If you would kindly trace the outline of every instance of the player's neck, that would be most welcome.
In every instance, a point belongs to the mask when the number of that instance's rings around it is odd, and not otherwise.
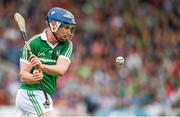
[[[52,32],[49,31],[51,30],[46,29],[46,32],[45,30],[47,37],[47,41],[53,45],[57,44],[58,43],[53,34],[52,36]]]

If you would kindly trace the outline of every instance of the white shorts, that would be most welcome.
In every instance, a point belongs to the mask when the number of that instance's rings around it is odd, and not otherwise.
[[[19,89],[17,93],[16,98],[15,107],[16,105],[17,116],[41,116],[43,113],[54,110],[53,106],[53,102],[50,96],[47,93],[50,103],[49,108],[45,108],[43,104],[45,102],[45,98],[43,92],[39,90],[32,91],[21,89]]]

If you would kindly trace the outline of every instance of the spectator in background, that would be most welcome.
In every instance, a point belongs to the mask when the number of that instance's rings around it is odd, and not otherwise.
[[[17,64],[15,65],[19,66],[19,54],[16,54],[20,52],[20,48],[22,44],[20,40],[20,32],[16,29],[11,28],[7,28],[4,33],[4,37],[7,41],[7,45],[6,54],[5,56],[8,61],[14,63],[12,64]]]

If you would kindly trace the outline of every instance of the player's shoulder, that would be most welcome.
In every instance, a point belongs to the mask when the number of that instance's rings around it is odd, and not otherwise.
[[[35,43],[39,41],[40,40],[41,34],[36,34],[38,35],[35,35],[28,40],[29,43]]]
[[[62,46],[65,47],[72,47],[73,45],[73,44],[70,40],[66,40],[68,41],[60,42],[59,46],[62,47]]]
[[[72,41],[69,40],[65,42],[65,45],[73,46],[73,45]]]

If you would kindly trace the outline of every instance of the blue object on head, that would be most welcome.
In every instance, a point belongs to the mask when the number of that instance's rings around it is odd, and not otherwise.
[[[70,12],[62,8],[56,7],[52,7],[54,8],[50,9],[47,15],[47,19],[48,23],[52,21],[57,21],[63,24],[77,25],[76,24],[75,19],[73,14]]]

